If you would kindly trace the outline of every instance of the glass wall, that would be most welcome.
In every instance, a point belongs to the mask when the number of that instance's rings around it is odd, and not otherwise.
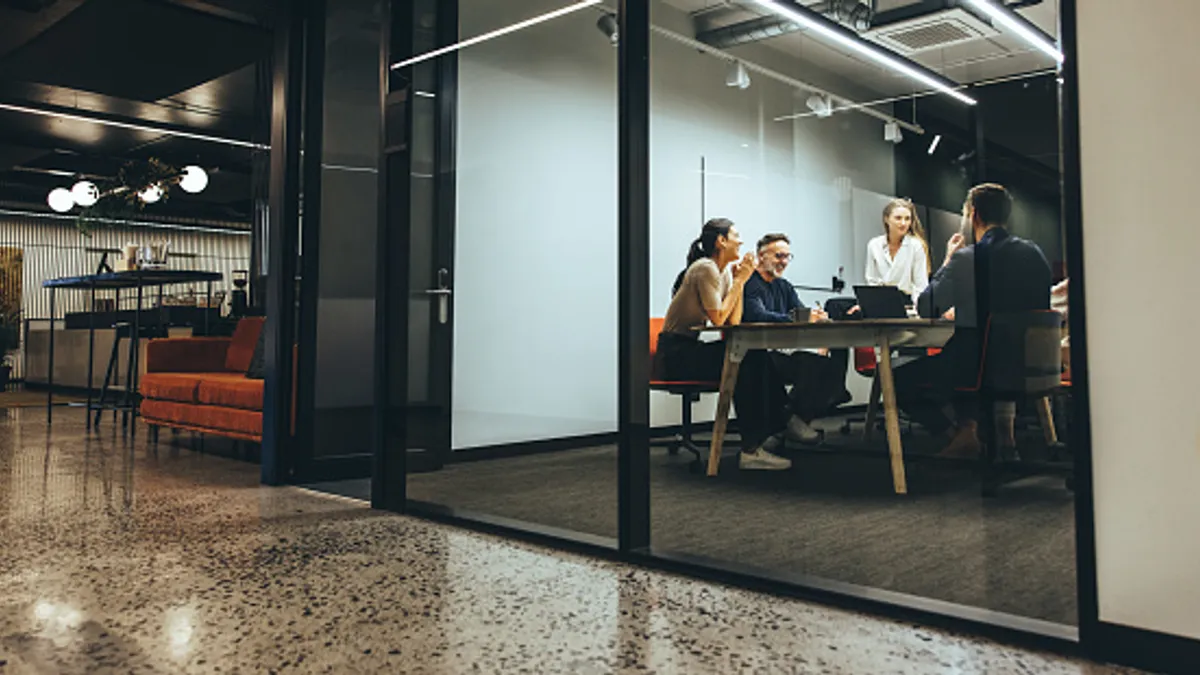
[[[613,545],[621,502],[630,525],[650,524],[649,553],[804,586],[846,589],[953,614],[990,612],[994,620],[1062,635],[1076,622],[1069,370],[1063,360],[1064,252],[1059,182],[1057,80],[1054,61],[1000,30],[988,42],[907,54],[911,68],[897,70],[866,33],[912,20],[881,11],[857,30],[811,8],[798,15],[830,30],[799,31],[773,1],[751,11],[740,5],[651,2],[649,154],[639,154],[638,118],[628,118],[633,158],[648,161],[649,227],[619,243],[618,224],[639,222],[637,162],[618,185],[618,89],[629,96],[635,82],[618,79],[618,21],[602,3],[393,2],[385,114],[386,210],[382,217],[388,391],[382,406],[384,446],[376,472],[375,499],[407,489],[402,505]],[[650,449],[640,445],[637,414],[630,415],[618,495],[618,373],[649,385]],[[633,321],[637,335],[618,335],[618,288],[637,287],[648,264],[648,316]],[[618,343],[641,345],[649,327],[650,368],[619,358]],[[1044,28],[1057,22],[1049,2],[1026,17]],[[617,260],[645,236],[647,259]],[[626,531],[626,549],[644,551],[646,542]],[[1009,56],[984,59],[990,44]],[[620,188],[630,210],[617,213]],[[638,509],[648,487],[650,513]]]
[[[778,19],[767,7],[759,13],[658,2],[653,5],[651,140],[651,316],[666,319],[659,346],[650,417],[656,434],[669,443],[681,418],[682,390],[702,391],[693,407],[700,456],[651,450],[652,551],[803,584],[838,582],[942,602],[946,612],[964,606],[1058,624],[1076,623],[1073,493],[1068,489],[1070,425],[1065,413],[1070,379],[1060,373],[1061,314],[1050,314],[1052,285],[1065,276],[1059,182],[1057,85],[1052,58],[1031,56],[1004,34],[996,38],[1019,59],[968,67],[970,48],[910,55],[940,82],[977,82],[967,91],[975,105],[907,79],[816,33],[784,30],[768,40],[738,22]],[[970,250],[944,271],[961,232],[965,249],[985,231],[962,214],[969,188],[986,181],[1005,185],[1012,200],[1011,217],[1000,218],[996,206],[979,207],[1011,237],[975,265]],[[709,464],[709,423],[720,416],[716,391],[726,351],[743,350],[721,461]],[[701,245],[700,267],[689,267],[689,249],[707,221],[719,226]],[[714,321],[775,324],[726,330],[722,344],[718,332],[690,329]],[[1005,367],[1025,372],[1015,383],[996,378]],[[994,365],[980,371],[979,360],[985,334],[993,338],[983,358]],[[886,237],[885,212],[905,216]],[[737,280],[738,262],[749,253],[748,267],[744,286]],[[979,299],[966,284],[980,274]],[[995,231],[981,250],[1002,239]]]
[[[463,512],[611,539],[616,537],[617,184],[616,161],[616,48],[602,27],[609,25],[598,7],[534,0],[505,3],[463,0],[453,9],[445,3],[396,3],[396,12],[413,12],[412,22],[396,21],[395,56],[389,92],[389,134],[408,135],[389,170],[406,175],[388,197],[406,215],[409,245],[405,305],[390,309],[408,323],[406,352],[407,378],[404,387],[409,500]],[[431,50],[462,40],[469,43],[447,54],[426,58]]]

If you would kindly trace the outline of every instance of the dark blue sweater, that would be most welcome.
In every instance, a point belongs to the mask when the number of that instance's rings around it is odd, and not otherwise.
[[[743,322],[752,323],[785,322],[791,321],[789,313],[793,308],[808,309],[800,300],[792,284],[783,277],[768,283],[757,270],[744,285],[744,297]]]

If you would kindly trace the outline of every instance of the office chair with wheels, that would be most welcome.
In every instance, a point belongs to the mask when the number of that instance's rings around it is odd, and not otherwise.
[[[707,456],[707,450],[699,447],[693,439],[692,405],[699,400],[702,393],[717,393],[719,389],[719,381],[686,381],[665,379],[661,373],[651,372],[650,390],[681,396],[681,420],[680,431],[669,439],[651,440],[651,447],[667,447],[670,454],[675,456],[681,448],[693,455],[694,459],[688,468],[694,472],[701,470],[701,458]],[[650,318],[650,354],[651,364],[655,364],[655,354],[664,319],[660,318]]]

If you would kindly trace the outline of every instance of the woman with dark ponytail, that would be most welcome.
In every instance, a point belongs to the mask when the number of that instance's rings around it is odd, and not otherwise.
[[[715,218],[706,223],[689,249],[686,268],[676,280],[671,303],[666,314],[656,353],[657,366],[667,379],[690,381],[719,381],[724,363],[724,342],[702,342],[696,329],[709,325],[720,327],[740,324],[742,315],[744,285],[756,269],[754,254],[749,253],[739,260],[741,240],[732,220]],[[741,432],[743,449],[738,460],[741,469],[782,470],[790,468],[791,461],[771,453],[783,442],[777,433],[784,428],[788,417],[786,392],[778,375],[772,368],[766,351],[750,351],[742,361],[734,394],[734,402]]]

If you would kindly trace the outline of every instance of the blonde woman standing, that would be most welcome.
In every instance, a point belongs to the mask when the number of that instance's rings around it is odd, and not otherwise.
[[[900,198],[891,200],[883,210],[884,234],[874,238],[868,243],[865,276],[868,285],[885,285],[894,286],[915,300],[928,285],[930,270],[930,255],[925,233],[913,203],[909,199]]]

